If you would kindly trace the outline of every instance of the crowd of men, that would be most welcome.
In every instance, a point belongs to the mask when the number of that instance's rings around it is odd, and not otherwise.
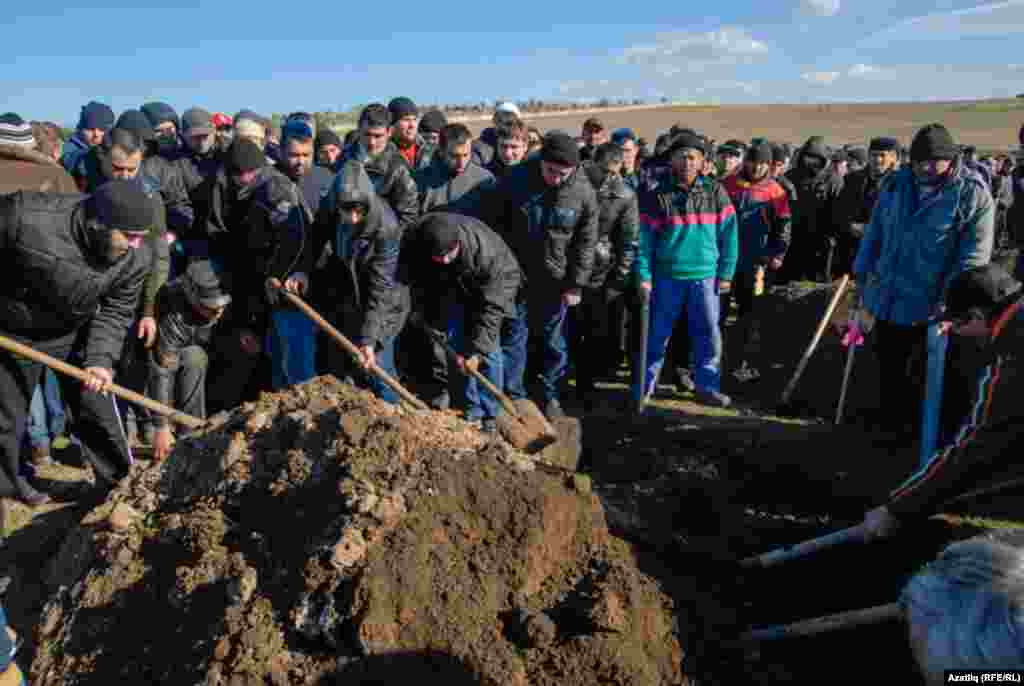
[[[376,367],[401,378],[439,410],[457,405],[486,432],[494,432],[501,405],[464,372],[478,370],[513,399],[534,397],[549,418],[562,416],[569,376],[575,376],[574,399],[589,408],[597,381],[614,377],[624,360],[634,360],[632,401],[639,410],[665,376],[716,408],[732,404],[722,391],[722,323],[734,299],[744,352],[760,337],[757,303],[773,284],[854,275],[863,300],[850,327],[873,332],[882,367],[881,419],[895,426],[916,425],[921,393],[921,352],[929,322],[991,340],[1017,318],[1020,283],[989,266],[993,248],[1018,243],[1024,234],[1022,170],[1009,157],[980,159],[939,124],[924,127],[908,142],[878,136],[865,145],[831,148],[817,135],[798,146],[759,139],[718,143],[680,123],[658,137],[653,149],[631,129],[608,130],[598,118],[587,119],[579,136],[529,127],[514,104],[502,103],[481,135],[401,97],[362,109],[357,128],[343,138],[300,111],[276,128],[252,110],[227,115],[151,102],[118,115],[97,101],[83,106],[74,136],[62,143],[53,124],[30,123],[11,113],[0,116],[0,255],[8,274],[0,296],[0,335],[85,369],[90,381],[79,385],[11,352],[0,352],[0,494],[36,506],[50,499],[33,482],[34,468],[47,463],[54,443],[76,441],[104,489],[126,474],[134,446],[150,444],[158,461],[172,448],[174,428],[165,417],[120,403],[104,392],[115,382],[196,417],[234,407],[263,390],[280,389],[328,372],[396,403],[395,393],[372,373]],[[876,534],[893,527],[895,514],[928,508],[948,485],[937,474],[957,473],[978,426],[953,426],[943,454],[895,494],[892,505],[868,515]],[[358,361],[327,339],[282,293],[304,297],[359,348]],[[758,378],[753,357],[743,353],[732,371],[742,381]],[[962,392],[965,404],[991,396],[986,386]],[[65,408],[74,420],[74,434],[65,428]],[[953,309],[947,295],[965,292]]]

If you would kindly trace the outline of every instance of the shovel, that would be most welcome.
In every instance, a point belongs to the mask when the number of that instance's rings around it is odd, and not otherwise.
[[[90,381],[93,377],[81,369],[4,336],[0,336],[0,348],[43,365],[55,371],[84,382]],[[111,384],[108,390],[112,394],[134,404],[142,406],[175,422],[191,429],[200,429],[207,426],[207,422],[203,420],[181,412],[116,384]]]
[[[851,280],[848,274],[843,276],[824,314],[793,375],[783,392],[780,403],[784,408],[788,403],[797,384],[805,370],[810,359],[821,340],[834,312],[846,290]]]
[[[638,415],[643,414],[647,398],[645,385],[647,365],[647,351],[649,340],[651,291],[640,289],[639,295],[640,299],[639,316],[639,348],[636,352],[634,367],[634,390],[634,408],[634,412]]]
[[[537,454],[558,440],[558,434],[553,426],[535,404],[527,398],[513,401],[477,370],[463,368],[463,372],[476,380],[499,401],[511,421],[503,421],[499,416],[498,426],[504,438],[516,448],[530,454]],[[417,322],[435,342],[443,347],[450,357],[456,357],[458,353],[439,332],[432,330],[424,322]]]
[[[900,603],[890,603],[883,605],[837,613],[808,619],[785,625],[774,625],[756,628],[744,633],[739,640],[745,643],[770,641],[788,638],[812,636],[833,631],[903,619],[903,611]]]
[[[361,365],[361,356],[357,347],[303,300],[295,294],[281,288],[280,293],[291,303],[333,339]],[[368,371],[376,376],[398,394],[400,398],[416,409],[421,410],[429,409],[425,403],[410,392],[388,373],[375,364],[368,368]]]

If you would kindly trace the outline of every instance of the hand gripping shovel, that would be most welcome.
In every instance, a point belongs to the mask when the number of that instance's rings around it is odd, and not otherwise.
[[[333,339],[361,365],[361,356],[357,347],[303,300],[295,294],[281,288],[280,293],[292,304],[324,331]],[[400,398],[416,409],[421,410],[429,409],[425,403],[410,392],[389,374],[378,366],[374,365],[367,370],[380,379],[398,394]]]
[[[0,336],[0,348],[43,365],[57,372],[71,377],[83,382],[89,381],[93,377],[81,369],[6,337]],[[111,384],[109,388],[110,393],[127,401],[146,408],[190,429],[200,429],[207,426],[207,422],[203,420],[181,412],[158,402],[115,384]]]
[[[525,399],[513,401],[477,370],[463,369],[465,373],[476,380],[499,401],[508,416],[507,420],[498,416],[498,427],[504,438],[516,448],[530,454],[537,454],[558,440],[558,434],[552,425],[532,401]],[[455,358],[458,354],[441,333],[427,327],[425,323],[419,322],[420,326],[430,335],[433,340],[443,347],[450,357]]]

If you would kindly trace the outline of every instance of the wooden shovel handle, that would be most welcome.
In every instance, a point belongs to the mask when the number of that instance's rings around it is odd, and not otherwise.
[[[844,275],[823,316],[812,339],[799,362],[797,368],[782,394],[781,400],[783,404],[787,403],[825,331],[834,311],[838,305],[850,282],[850,275]]]
[[[284,297],[331,337],[358,362],[362,359],[358,348],[302,299],[297,295],[281,288],[280,292]],[[389,374],[375,364],[367,369],[379,378],[404,400],[416,409],[425,410],[429,409],[425,403],[410,392]]]
[[[740,561],[740,566],[745,568],[770,567],[795,559],[807,556],[832,547],[850,542],[863,542],[865,538],[865,527],[861,524],[829,534],[790,546],[785,546],[760,555],[745,558]]]
[[[751,630],[742,635],[740,640],[744,642],[760,642],[795,637],[805,637],[838,630],[886,622],[903,618],[903,612],[899,602],[817,617],[785,625],[774,625]]]
[[[501,404],[502,406],[511,416],[518,417],[519,413],[516,407],[507,396],[503,393],[478,370],[465,368],[465,372],[469,374],[485,387]]]
[[[12,353],[26,358],[43,365],[55,371],[84,382],[90,381],[93,377],[81,369],[4,336],[0,336],[0,347]],[[109,392],[127,401],[140,405],[173,421],[193,429],[199,429],[206,425],[205,421],[182,412],[115,384],[110,384]]]

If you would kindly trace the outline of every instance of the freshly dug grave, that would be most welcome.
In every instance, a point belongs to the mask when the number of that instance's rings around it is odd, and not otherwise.
[[[587,477],[539,465],[499,441],[491,442],[452,414],[407,412],[324,377],[217,417],[213,430],[181,440],[164,466],[138,464],[128,478],[72,532],[42,575],[53,591],[37,627],[31,682],[37,686],[124,683],[235,685],[258,684],[384,683],[431,674],[456,684],[680,684],[682,656],[672,601],[653,579],[639,571],[629,546],[609,534],[604,513]]]

